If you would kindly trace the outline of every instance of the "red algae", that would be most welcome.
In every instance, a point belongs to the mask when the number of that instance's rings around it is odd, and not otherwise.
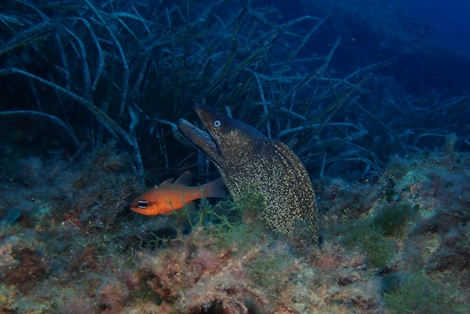
[[[94,166],[69,175],[72,180],[49,181],[50,188],[60,184],[62,191],[75,191],[60,198],[42,197],[41,205],[50,209],[45,215],[35,215],[35,207],[22,212],[28,222],[24,223],[23,218],[10,227],[2,229],[0,241],[0,291],[6,298],[2,306],[4,310],[16,308],[31,310],[47,307],[75,313],[139,313],[143,310],[150,312],[200,313],[204,311],[222,313],[304,313],[308,312],[337,313],[374,313],[386,311],[400,294],[400,282],[412,284],[418,281],[406,282],[406,275],[424,270],[426,282],[432,287],[439,283],[446,285],[453,281],[460,297],[455,300],[452,293],[437,292],[439,297],[453,302],[456,308],[470,297],[468,283],[470,276],[468,261],[470,243],[468,225],[470,217],[465,209],[470,198],[470,188],[464,179],[470,176],[468,166],[470,158],[463,153],[450,164],[441,161],[446,155],[435,153],[423,160],[397,157],[387,169],[368,180],[349,182],[342,180],[325,180],[319,193],[323,225],[322,230],[323,241],[320,247],[310,246],[299,247],[267,231],[257,220],[256,208],[243,212],[243,206],[225,202],[215,206],[205,203],[182,210],[177,217],[168,217],[155,221],[130,214],[123,200],[119,200],[118,195],[129,195],[127,202],[141,192],[137,187],[134,195],[115,183],[119,172],[121,183],[133,176],[117,165],[102,167],[107,179],[95,179],[93,172],[101,172]],[[108,148],[88,157],[101,160],[86,164],[107,165],[106,154],[113,160],[125,160],[112,149]],[[375,265],[380,243],[389,243],[387,259]],[[18,193],[34,194],[42,185],[38,184],[27,191],[18,188]],[[86,177],[91,178],[80,186],[77,193],[76,181]],[[108,222],[99,227],[96,221],[83,220],[85,213],[87,218]],[[413,214],[399,215],[392,212],[406,210]],[[374,245],[364,242],[366,238],[376,241]],[[390,219],[402,219],[391,224]],[[34,171],[44,172],[41,166]],[[184,221],[191,221],[189,229]]]

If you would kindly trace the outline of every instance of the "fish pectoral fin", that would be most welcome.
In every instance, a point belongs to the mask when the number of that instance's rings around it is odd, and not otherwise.
[[[183,196],[181,200],[181,204],[180,206],[177,202],[176,205],[171,198],[166,199],[165,202],[169,207],[171,210],[171,211],[179,209],[183,207],[185,203],[184,201],[184,197]]]
[[[180,177],[179,176],[175,182],[175,184],[179,184],[187,186],[191,184],[192,178],[192,176],[190,172],[189,171],[185,171]]]

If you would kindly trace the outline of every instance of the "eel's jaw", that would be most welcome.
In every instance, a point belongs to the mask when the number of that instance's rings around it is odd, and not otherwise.
[[[222,156],[222,152],[213,138],[210,134],[198,128],[186,120],[184,119],[179,119],[177,125],[181,132],[192,142],[198,147],[206,153],[216,163]]]

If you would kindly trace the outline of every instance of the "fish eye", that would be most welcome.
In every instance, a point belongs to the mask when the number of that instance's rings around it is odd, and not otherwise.
[[[222,124],[220,120],[216,120],[213,122],[213,126],[216,128],[219,128],[221,125]]]
[[[148,206],[148,202],[144,200],[139,200],[141,201],[138,201],[137,207],[141,209],[146,209]]]

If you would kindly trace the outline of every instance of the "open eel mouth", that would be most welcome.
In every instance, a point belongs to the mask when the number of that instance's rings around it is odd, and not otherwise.
[[[183,134],[193,143],[207,154],[213,159],[217,156],[222,156],[222,152],[214,139],[209,133],[202,130],[198,128],[186,120],[184,119],[179,119],[177,123],[178,127]]]

